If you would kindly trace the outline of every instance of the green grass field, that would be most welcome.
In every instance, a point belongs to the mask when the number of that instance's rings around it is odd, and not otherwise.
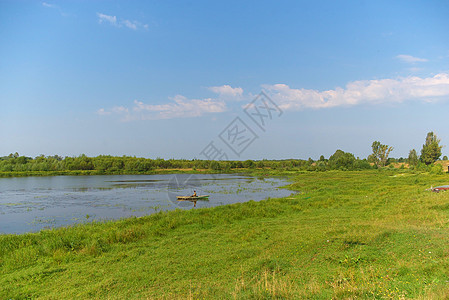
[[[45,299],[89,298],[212,299],[294,299],[302,298],[329,299],[440,299],[449,298],[449,192],[434,193],[424,190],[432,185],[449,184],[449,175],[414,174],[403,170],[372,170],[355,172],[331,171],[327,172],[283,173],[291,177],[292,185],[288,187],[300,193],[290,197],[211,208],[157,213],[151,216],[44,231],[34,234],[0,236],[0,299],[40,298]]]

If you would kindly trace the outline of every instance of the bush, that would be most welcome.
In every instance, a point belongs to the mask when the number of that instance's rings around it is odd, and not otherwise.
[[[441,174],[443,173],[443,169],[442,165],[438,164],[434,164],[436,165],[431,165],[430,169],[430,173],[435,174]]]
[[[317,162],[316,167],[316,171],[326,171],[327,167],[326,169],[326,164],[325,162],[320,160],[320,161]]]

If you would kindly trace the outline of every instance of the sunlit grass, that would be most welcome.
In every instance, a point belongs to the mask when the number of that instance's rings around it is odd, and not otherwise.
[[[449,175],[414,174],[397,171],[329,172],[270,172],[265,170],[256,175],[289,175],[293,183],[288,187],[300,192],[287,198],[236,204],[212,208],[183,211],[160,212],[150,216],[103,223],[95,223],[44,231],[34,234],[0,236],[0,298],[153,298],[186,299],[295,299],[299,298],[338,299],[368,298],[373,299],[443,299],[449,297],[449,192],[434,193],[424,190],[432,185],[443,184],[449,181]]]

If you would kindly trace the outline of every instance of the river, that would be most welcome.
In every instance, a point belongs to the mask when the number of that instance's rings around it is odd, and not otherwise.
[[[169,175],[117,175],[32,177],[0,178],[0,234],[35,232],[43,229],[70,225],[86,222],[125,218],[134,216],[138,217],[151,214],[161,210],[188,209],[193,209],[223,205],[253,200],[257,201],[274,197],[286,197],[294,192],[279,187],[289,184],[286,180],[275,178],[258,178],[250,176],[230,174],[171,174]],[[191,195],[195,189],[198,195],[209,195],[209,201],[199,201],[195,203],[188,201],[177,201],[176,196]]]

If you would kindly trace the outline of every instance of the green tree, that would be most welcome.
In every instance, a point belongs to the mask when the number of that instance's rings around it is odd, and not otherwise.
[[[373,153],[370,155],[369,160],[373,162],[378,167],[384,167],[388,159],[389,154],[394,148],[387,145],[384,145],[379,142],[380,141],[377,141],[373,142],[372,147]]]
[[[341,150],[337,150],[329,159],[329,167],[332,169],[343,169],[352,170],[354,167],[355,159],[354,155],[348,152],[345,152]]]
[[[437,137],[433,132],[429,132],[426,137],[426,141],[421,151],[421,158],[420,156],[421,161],[425,163],[427,165],[434,163],[441,156],[441,152],[442,146],[439,145],[440,141]]]
[[[415,166],[417,165],[419,160],[417,154],[416,150],[415,149],[411,149],[413,150],[410,150],[408,158],[408,164],[411,166]]]
[[[444,155],[443,160],[448,160],[448,158],[449,157],[445,156]]]

